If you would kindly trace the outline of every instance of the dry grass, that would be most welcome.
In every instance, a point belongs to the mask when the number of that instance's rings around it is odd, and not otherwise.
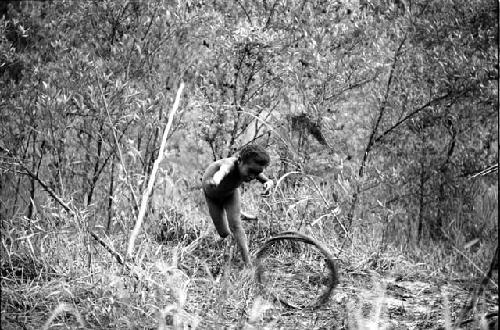
[[[244,222],[254,252],[272,235],[283,229],[299,229],[323,241],[337,258],[341,283],[327,305],[319,310],[288,308],[275,301],[272,296],[258,289],[251,269],[245,269],[231,240],[218,240],[204,210],[196,204],[179,203],[157,211],[148,222],[164,219],[167,228],[160,243],[159,227],[150,225],[139,235],[136,247],[138,260],[132,269],[126,270],[100,245],[85,234],[87,224],[79,222],[63,213],[53,212],[38,223],[21,218],[8,220],[2,231],[2,329],[144,328],[149,329],[302,329],[306,328],[369,329],[436,328],[452,329],[460,308],[470,295],[470,291],[480,273],[470,262],[483,269],[492,248],[492,242],[483,242],[476,247],[462,250],[470,261],[451,251],[446,244],[408,248],[385,243],[379,236],[356,227],[350,231],[351,242],[341,249],[343,233],[330,229],[335,222],[334,216],[316,220],[328,209],[316,192],[293,201],[277,197],[259,200],[252,191],[243,196],[247,210],[259,216],[259,222]],[[265,260],[267,287],[274,295],[280,295],[295,306],[306,305],[316,298],[324,287],[326,275],[324,261],[313,247],[300,243],[285,242],[275,246]],[[490,285],[483,296],[477,312],[463,328],[488,328],[484,317],[497,302],[498,289]],[[100,231],[103,238],[118,251],[124,251],[128,237],[121,231],[107,237]]]

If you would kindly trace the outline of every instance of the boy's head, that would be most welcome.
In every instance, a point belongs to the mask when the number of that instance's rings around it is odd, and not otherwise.
[[[268,153],[261,146],[255,145],[247,145],[240,151],[239,156],[239,163],[238,168],[241,175],[244,181],[250,181],[254,179],[263,171],[265,167],[269,165],[270,161],[270,157]]]
[[[270,162],[270,157],[264,148],[258,145],[247,145],[241,149],[239,154],[239,158],[243,163],[247,163],[252,160],[257,164],[264,166],[268,166]]]

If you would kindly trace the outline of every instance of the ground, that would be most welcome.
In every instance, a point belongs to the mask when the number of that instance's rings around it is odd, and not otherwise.
[[[285,306],[273,298],[277,296],[294,307],[312,304],[325,288],[327,272],[324,260],[314,247],[299,243],[278,245],[266,255],[263,262],[265,268],[263,288],[256,283],[253,269],[244,268],[230,240],[215,240],[210,235],[201,233],[183,242],[173,240],[163,244],[142,241],[139,254],[141,267],[123,268],[99,245],[93,245],[93,259],[90,268],[84,254],[71,257],[73,262],[45,264],[32,258],[10,259],[10,264],[2,256],[2,329],[40,329],[45,324],[50,324],[50,329],[74,329],[80,322],[90,329],[344,329],[450,329],[482,280],[477,277],[452,277],[445,270],[438,272],[399,256],[367,257],[354,262],[349,255],[340,256],[336,261],[341,281],[326,304],[318,308],[293,308]],[[476,313],[467,312],[464,316],[464,329],[490,329],[479,324],[479,316],[489,314],[488,321],[496,320],[498,309],[498,289],[495,279],[487,284],[478,301]]]

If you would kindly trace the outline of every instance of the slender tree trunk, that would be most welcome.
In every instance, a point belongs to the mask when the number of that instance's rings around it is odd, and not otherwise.
[[[106,233],[109,233],[111,227],[113,216],[113,212],[112,208],[113,204],[114,186],[114,175],[115,167],[114,156],[111,165],[110,181],[108,195],[108,217],[106,227]]]
[[[146,149],[145,157],[146,161],[144,172],[145,178],[144,183],[146,183],[152,171],[155,159],[157,158],[156,146],[159,141],[160,128],[159,126],[154,129],[154,131],[152,139],[150,134]],[[158,123],[161,123],[163,118],[162,113],[161,107],[159,107],[158,114]],[[151,143],[152,140],[152,146],[151,151],[149,151]],[[142,189],[142,185],[140,188]]]
[[[358,201],[361,185],[358,181],[355,184],[355,190],[352,197],[349,210],[347,216],[347,226],[348,230],[351,227]],[[362,162],[359,169],[358,174],[359,180],[363,177],[369,153],[373,145],[373,141],[374,131],[371,136],[363,157]]]
[[[11,213],[13,216],[16,212],[16,208],[19,197],[22,181],[23,181],[21,177],[18,177],[16,187],[14,195],[14,201],[12,205],[12,209]],[[23,161],[26,159],[28,151],[30,141],[31,137],[31,133],[30,132],[27,138],[27,142],[22,153],[21,160]]]
[[[87,139],[85,149],[85,163],[84,167],[85,179],[84,186],[83,184],[84,189],[82,192],[82,201],[85,207],[89,206],[88,205],[88,193],[87,193],[90,189],[91,184],[90,169],[91,164],[90,166],[91,161],[90,157],[91,147],[91,135],[87,133]],[[90,125],[85,124],[85,127],[87,130]]]
[[[35,189],[35,181],[32,177],[30,180],[30,199],[28,208],[27,213],[26,215],[28,219],[32,219],[34,210]]]
[[[421,242],[420,241],[422,237],[423,226],[424,216],[424,195],[425,177],[424,166],[423,151],[422,153],[420,165],[420,172],[419,193],[419,210],[418,221],[417,238],[417,242]]]
[[[446,204],[447,196],[446,186],[448,182],[448,170],[450,161],[452,156],[455,149],[456,141],[456,132],[451,124],[451,138],[445,160],[440,168],[440,179],[438,201],[437,213],[437,217],[434,223],[435,227],[432,232],[435,239],[441,239],[443,235],[442,231],[443,229],[444,218],[448,215],[451,210]]]
[[[16,212],[16,208],[19,196],[19,194],[21,183],[21,177],[18,177],[14,194],[14,201],[12,205],[12,209],[10,214],[14,215]],[[6,211],[5,217],[7,217],[9,213]],[[0,188],[1,190],[1,186]]]
[[[36,191],[36,187],[35,180],[32,178],[30,181],[30,198],[29,205],[27,213],[27,217],[28,219],[32,219],[34,211],[35,195]],[[38,162],[39,163],[35,165],[35,161],[33,161],[33,164],[32,171],[38,175],[41,166],[43,155],[43,142],[40,148],[40,154]],[[33,153],[32,157],[34,158],[35,156],[35,143],[36,135],[34,135],[33,140]]]
[[[87,194],[87,205],[90,205],[92,201],[93,193],[99,177],[99,171],[100,173],[99,167],[101,158],[102,150],[102,138],[100,134],[97,141],[97,152],[96,159],[94,165],[92,178],[89,183],[89,186]],[[102,134],[103,123],[101,126],[101,132]]]
[[[376,136],[379,130],[379,127],[386,110],[386,106],[388,101],[394,75],[401,51],[402,48],[406,40],[406,35],[405,35],[395,52],[385,90],[382,101],[379,108],[377,118],[371,132],[358,173],[359,181],[363,178],[365,169],[369,155],[377,140]],[[350,229],[353,220],[359,197],[359,194],[361,190],[360,182],[355,182],[355,190],[352,197],[350,207],[347,216],[347,228]]]

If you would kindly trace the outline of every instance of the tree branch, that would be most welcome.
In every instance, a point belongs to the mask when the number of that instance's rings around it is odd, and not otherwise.
[[[149,197],[153,189],[154,184],[156,175],[160,164],[164,157],[164,151],[168,135],[173,122],[174,115],[178,107],[180,102],[180,98],[182,91],[184,87],[184,83],[182,81],[177,92],[176,98],[174,102],[173,107],[169,115],[167,124],[164,131],[161,144],[158,153],[158,157],[155,162],[150,176],[148,182],[147,188],[143,195],[138,215],[137,220],[130,236],[128,245],[127,250],[127,258],[131,259],[133,257],[133,253],[135,242],[140,230],[142,223],[144,219],[148,202]]]
[[[242,1],[237,0],[237,2],[243,10],[247,18],[249,23],[252,24],[253,24],[250,16],[248,12],[241,2]]]
[[[340,96],[346,92],[350,90],[352,90],[362,86],[376,79],[378,75],[379,74],[376,74],[372,77],[368,78],[364,80],[357,81],[352,84],[348,84],[348,86],[333,94],[329,96],[324,97],[323,101],[328,101],[334,98],[336,98]]]
[[[386,108],[387,100],[388,100],[394,74],[399,57],[402,48],[406,40],[406,35],[405,35],[395,52],[393,61],[386,86],[385,94],[379,109],[379,113],[369,138],[364,154],[362,163],[359,170],[359,176],[362,177],[365,165],[369,154],[372,148],[375,143],[375,136],[377,133],[380,124],[385,112]]]
[[[104,106],[110,125],[118,152],[119,157],[125,176],[127,186],[129,189],[132,197],[133,203],[133,209],[137,214],[138,210],[138,203],[136,195],[134,190],[129,180],[129,178],[124,161],[123,155],[120,146],[117,136],[115,127],[112,122],[107,102],[103,91],[100,83],[98,81],[97,85],[101,94]]]
[[[451,93],[447,93],[434,99],[429,101],[423,105],[416,109],[411,112],[398,121],[392,126],[388,129],[382,133],[376,138],[374,139],[374,143],[378,142],[406,121],[419,113],[427,108],[440,102],[446,99],[451,96]],[[465,92],[461,92],[457,97],[461,96],[461,95],[465,94]]]
[[[1,146],[0,145],[0,150],[6,153],[10,156],[16,159],[17,165],[21,167],[24,172],[19,172],[29,176],[38,182],[43,189],[67,212],[73,216],[78,218],[78,214],[53,191],[38,175],[34,173],[25,165],[21,161],[17,160],[15,156],[7,149]],[[118,263],[130,269],[129,265],[125,263],[123,257],[110,246],[100,238],[97,234],[90,230],[88,230],[89,234],[95,239],[107,250],[114,256]]]

